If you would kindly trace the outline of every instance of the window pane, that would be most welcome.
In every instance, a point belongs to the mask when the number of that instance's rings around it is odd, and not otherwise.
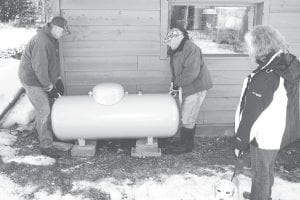
[[[244,37],[245,34],[253,24],[254,18],[254,8],[245,6],[239,7],[204,6],[187,5],[185,6],[173,5],[171,6],[170,21],[170,28],[177,27],[183,27],[187,29],[191,40],[196,44],[200,46],[204,53],[209,54],[242,54],[247,53]]]

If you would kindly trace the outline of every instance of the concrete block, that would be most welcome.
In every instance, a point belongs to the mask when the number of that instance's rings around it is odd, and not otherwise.
[[[71,156],[78,157],[91,157],[95,155],[96,151],[96,146],[97,142],[95,141],[90,141],[86,140],[85,145],[85,146],[74,145],[71,151]]]
[[[161,156],[161,149],[159,148],[158,147],[157,139],[155,139],[152,141],[154,142],[149,144],[147,140],[147,138],[143,138],[136,141],[136,147],[133,147],[131,150],[131,156],[134,157],[144,158],[147,157],[157,157]]]

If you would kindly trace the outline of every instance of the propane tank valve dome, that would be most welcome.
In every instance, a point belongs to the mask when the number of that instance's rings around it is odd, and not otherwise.
[[[96,102],[103,105],[113,105],[119,102],[124,96],[124,90],[123,86],[117,83],[102,83],[95,86],[94,85],[93,92],[93,97]]]

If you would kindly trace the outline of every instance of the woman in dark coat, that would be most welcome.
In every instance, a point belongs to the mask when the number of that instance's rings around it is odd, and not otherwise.
[[[250,57],[254,59],[258,65],[256,69],[245,79],[241,97],[236,113],[235,128],[236,133],[235,142],[235,153],[237,155],[246,150],[250,146],[250,152],[252,173],[252,182],[251,193],[245,192],[243,194],[246,199],[257,200],[266,200],[271,199],[271,192],[274,181],[274,167],[277,154],[280,149],[294,141],[300,137],[299,130],[299,90],[300,64],[298,59],[287,51],[286,45],[283,36],[275,29],[269,26],[260,25],[255,27],[245,37],[249,50]]]

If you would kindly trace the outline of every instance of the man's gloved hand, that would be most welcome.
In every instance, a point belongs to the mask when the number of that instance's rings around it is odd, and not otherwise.
[[[60,95],[63,95],[64,93],[64,86],[62,80],[59,78],[55,84],[55,86],[57,89]]]
[[[46,91],[46,92],[48,96],[48,98],[54,99],[59,97],[60,95],[60,94],[56,87],[54,86],[50,91]]]
[[[179,87],[178,86],[173,84],[173,82],[171,82],[171,84],[169,94],[175,97],[179,92]]]

